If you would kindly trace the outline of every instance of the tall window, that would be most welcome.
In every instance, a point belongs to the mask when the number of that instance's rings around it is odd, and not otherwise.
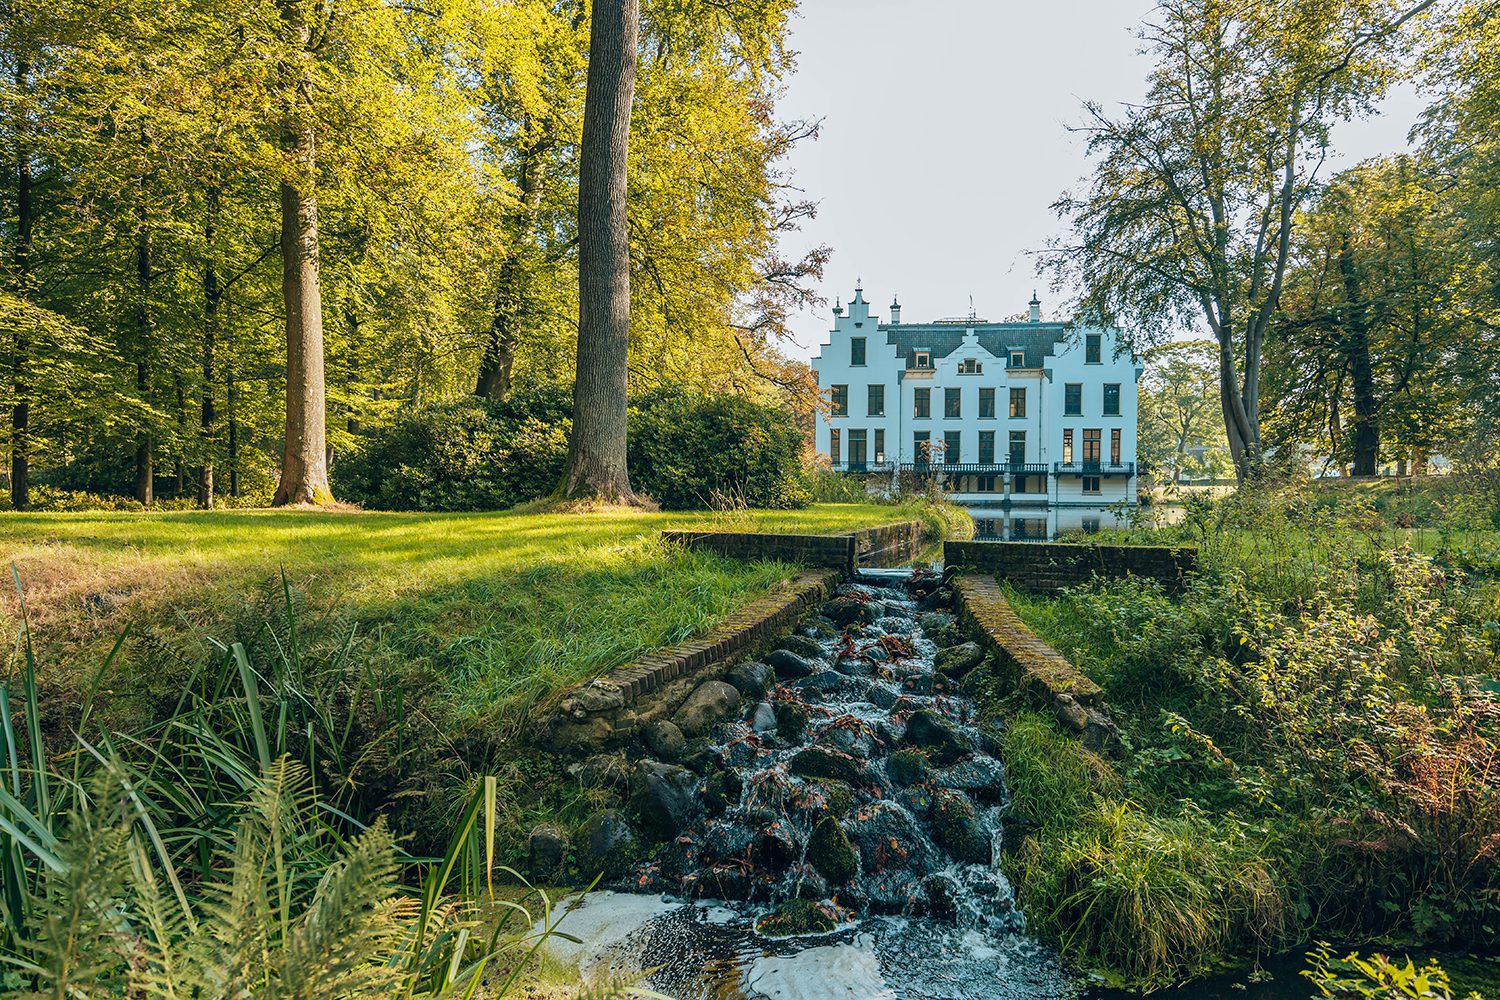
[[[877,462],[883,462],[886,460],[885,455],[885,433],[884,429],[875,429],[873,432],[873,459]]]
[[[953,464],[961,462],[961,431],[944,431],[944,437],[945,455],[944,459],[945,463]]]
[[[866,363],[866,338],[862,337],[855,337],[850,339],[850,362],[851,366],[864,366]]]
[[[980,387],[979,392],[979,410],[978,414],[980,418],[994,418],[996,414],[996,391],[994,387]]]
[[[930,446],[930,431],[916,431],[913,435],[913,450],[914,462],[925,463],[931,461]]]
[[[1026,387],[1012,387],[1009,391],[1009,416],[1013,418],[1024,418],[1026,414]]]
[[[885,386],[881,384],[869,384],[867,390],[867,416],[885,416]]]
[[[833,428],[830,432],[830,460],[833,466],[836,467],[841,463],[841,431]]]
[[[833,417],[848,416],[848,385],[831,385],[831,410]]]
[[[848,450],[849,466],[851,470],[863,470],[867,462],[867,433],[865,429],[850,429],[848,437]]]
[[[1085,465],[1098,465],[1101,460],[1101,429],[1083,429],[1083,447],[1082,460]]]
[[[961,418],[961,389],[954,387],[944,388],[944,408],[945,418]]]
[[[1072,428],[1063,429],[1062,459],[1063,465],[1069,465],[1073,464],[1074,458],[1074,432]]]
[[[913,416],[917,418],[930,418],[931,406],[931,390],[927,387],[914,388],[913,399],[914,405]]]
[[[995,464],[995,431],[978,431],[978,463],[983,464]]]
[[[1081,415],[1082,395],[1082,383],[1066,383],[1065,388],[1065,415],[1075,416]]]
[[[1009,431],[1008,454],[1009,462],[1013,465],[1020,465],[1025,463],[1026,449],[1026,431],[1021,431]]]
[[[1103,415],[1108,416],[1120,416],[1120,391],[1121,387],[1119,383],[1112,383],[1103,385]]]
[[[1110,461],[1111,465],[1117,466],[1121,465],[1122,451],[1122,430],[1118,428],[1111,429],[1110,446]]]
[[[1086,334],[1086,363],[1091,364],[1098,364],[1102,363],[1102,338],[1100,334]]]

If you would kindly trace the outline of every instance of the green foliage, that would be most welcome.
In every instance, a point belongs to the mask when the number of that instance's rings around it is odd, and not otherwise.
[[[1340,958],[1325,944],[1309,953],[1310,968],[1302,972],[1323,997],[1361,998],[1365,1000],[1452,1000],[1453,994],[1449,977],[1437,963],[1428,962],[1419,968],[1409,958],[1402,966],[1379,952],[1366,958],[1354,951]],[[1480,993],[1469,992],[1466,1000],[1484,1000]]]
[[[630,458],[633,485],[669,510],[694,509],[725,505],[781,509],[806,506],[812,500],[802,480],[802,436],[787,413],[730,396],[696,397],[663,392],[641,401],[636,407],[630,433]]]

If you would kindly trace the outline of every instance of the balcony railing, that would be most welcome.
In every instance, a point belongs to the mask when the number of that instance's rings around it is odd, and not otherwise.
[[[917,463],[903,463],[900,468],[922,474],[934,474],[940,472],[945,475],[1047,475],[1050,468],[1044,463],[957,463],[919,462]]]
[[[1054,470],[1056,475],[1122,476],[1129,477],[1135,475],[1135,463],[1072,462],[1068,463],[1060,462],[1055,465]]]

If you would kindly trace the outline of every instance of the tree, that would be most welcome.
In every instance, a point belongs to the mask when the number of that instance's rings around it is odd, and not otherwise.
[[[1395,73],[1394,47],[1402,27],[1436,2],[1399,3],[1394,0],[1332,0],[1301,5],[1266,0],[1163,0],[1141,37],[1156,60],[1145,101],[1112,118],[1097,102],[1085,105],[1088,150],[1099,161],[1084,195],[1063,194],[1053,208],[1072,225],[1073,238],[1056,244],[1048,261],[1058,279],[1077,282],[1083,311],[1126,326],[1148,342],[1196,320],[1206,324],[1218,346],[1219,395],[1230,451],[1241,478],[1256,470],[1262,458],[1260,411],[1262,350],[1280,298],[1297,209],[1307,197],[1329,146],[1332,124],[1366,109]]]
[[[579,313],[577,363],[574,387],[574,420],[561,493],[566,498],[594,498],[611,503],[634,503],[627,467],[627,381],[630,326],[630,291],[627,198],[627,171],[631,107],[634,94],[640,0],[594,0],[580,160],[578,211],[579,255]]]
[[[1186,469],[1208,467],[1211,456],[1227,450],[1219,414],[1218,351],[1214,341],[1170,341],[1147,350],[1143,358],[1144,368],[1139,387],[1139,435],[1141,460],[1163,470],[1169,470],[1173,481],[1180,481]]]

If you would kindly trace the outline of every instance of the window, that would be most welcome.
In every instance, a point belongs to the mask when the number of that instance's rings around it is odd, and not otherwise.
[[[873,432],[873,457],[875,462],[882,463],[886,461],[885,454],[885,433],[884,429],[875,429]]]
[[[1013,418],[1024,418],[1026,414],[1026,387],[1012,387],[1009,391],[1009,416]]]
[[[867,388],[867,415],[872,417],[885,415],[885,386],[881,384],[870,384]]]
[[[1025,368],[1025,355],[1023,350],[1011,350],[1009,353],[1009,368]]]
[[[848,385],[832,385],[831,390],[831,408],[832,416],[839,417],[848,416]]]
[[[979,410],[978,414],[980,418],[995,418],[995,399],[996,391],[994,387],[980,387],[979,392]]]
[[[944,410],[945,418],[961,418],[961,389],[954,387],[944,389]]]
[[[1074,458],[1074,433],[1073,429],[1069,428],[1063,430],[1062,461],[1064,465],[1072,465]]]
[[[982,374],[982,364],[973,358],[964,358],[958,369],[960,374]]]
[[[975,477],[976,486],[974,491],[984,493],[992,493],[997,492],[997,478],[993,475],[985,475]]]
[[[1091,364],[1098,364],[1102,363],[1102,336],[1099,334],[1086,334],[1086,363]]]
[[[976,537],[987,538],[997,537],[997,519],[991,518],[979,518],[975,520]]]
[[[913,448],[914,462],[925,463],[931,461],[930,446],[930,431],[916,431],[913,436]]]
[[[1112,383],[1103,385],[1103,415],[1108,416],[1120,416],[1120,383]]]
[[[1066,383],[1065,388],[1065,415],[1075,416],[1081,415],[1082,383]]]
[[[1098,466],[1101,460],[1101,429],[1083,429],[1083,441],[1082,460],[1085,465]]]
[[[867,442],[867,432],[863,429],[851,429],[848,434],[848,453],[849,467],[851,471],[863,471],[866,466],[867,460],[866,446]]]
[[[1081,530],[1085,533],[1098,533],[1100,529],[1101,519],[1098,517],[1082,517]]]
[[[979,431],[978,436],[978,463],[983,464],[995,464],[995,431]]]
[[[841,463],[841,433],[839,429],[832,429],[830,432],[830,449],[829,454],[832,465],[836,467]]]
[[[850,362],[851,366],[865,366],[866,362],[866,338],[862,337],[855,337],[850,339]]]
[[[1084,476],[1082,479],[1082,492],[1085,494],[1096,495],[1101,493],[1101,477],[1097,476]]]
[[[1122,431],[1118,428],[1111,429],[1110,448],[1110,462],[1112,466],[1117,466],[1121,465],[1122,436]]]
[[[1031,477],[1026,475],[1019,475],[1014,478],[1012,492],[1018,494],[1024,494],[1032,492],[1031,487]]]
[[[945,431],[944,436],[944,462],[950,464],[961,463],[961,431]]]
[[[917,418],[930,418],[931,406],[931,390],[927,386],[914,389],[913,400],[914,404],[913,415]]]
[[[923,350],[914,351],[913,367],[917,369],[930,369],[932,366],[930,352]]]
[[[1009,436],[1008,460],[1013,465],[1021,465],[1025,463],[1026,447],[1026,431],[1010,431]]]

